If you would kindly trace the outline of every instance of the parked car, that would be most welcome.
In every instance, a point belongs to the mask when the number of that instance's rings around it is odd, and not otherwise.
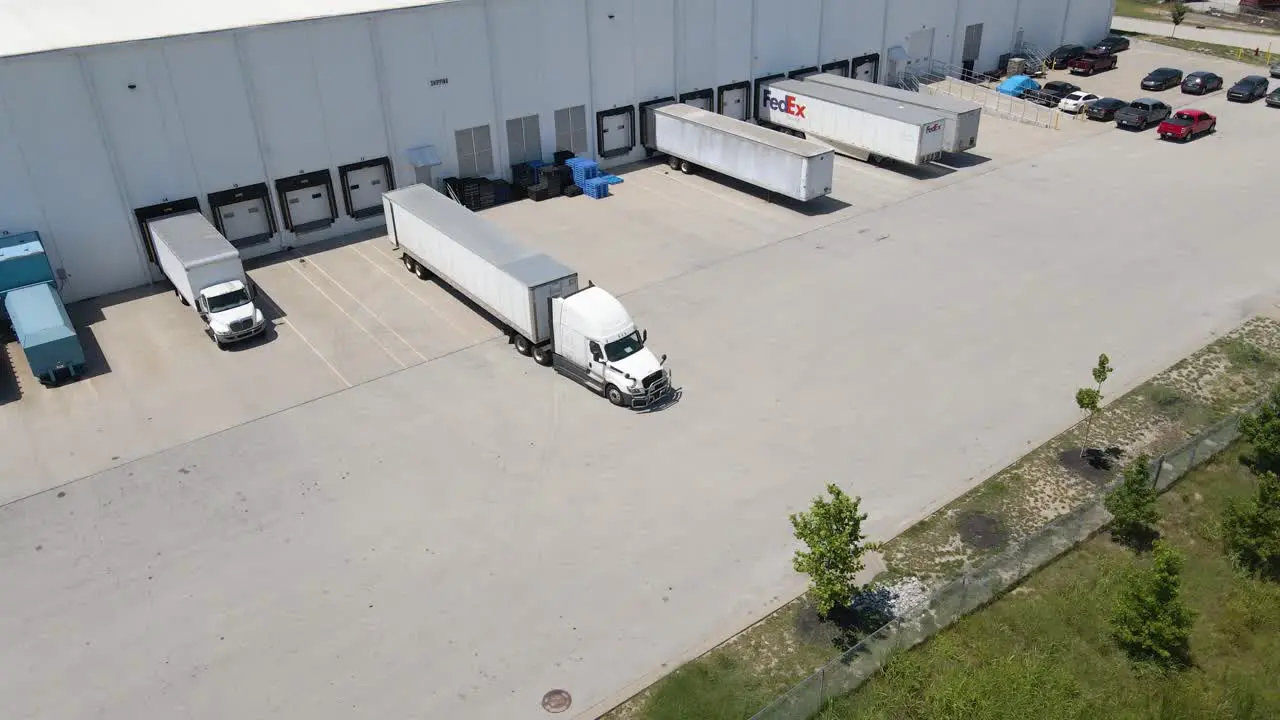
[[[1114,54],[1099,51],[1095,49],[1089,51],[1084,55],[1069,62],[1068,67],[1071,74],[1076,75],[1080,74],[1091,75],[1100,71],[1113,69],[1117,67],[1117,58]]]
[[[1062,69],[1066,67],[1070,61],[1074,60],[1084,55],[1087,51],[1086,46],[1075,44],[1065,44],[1052,51],[1046,58],[1046,64],[1051,69]]]
[[[1116,111],[1114,118],[1118,127],[1145,129],[1152,124],[1161,122],[1170,116],[1172,110],[1170,106],[1160,101],[1149,98],[1142,98],[1132,102],[1126,107]]]
[[[1269,70],[1271,78],[1280,78],[1280,61],[1271,64]]]
[[[1228,101],[1249,102],[1265,97],[1268,91],[1269,80],[1263,76],[1253,75],[1244,77],[1228,90],[1227,97]]]
[[[1266,105],[1269,107],[1280,108],[1280,88],[1275,89],[1266,98]]]
[[[1063,98],[1059,104],[1059,109],[1065,112],[1076,114],[1086,110],[1093,104],[1101,98],[1098,95],[1084,91],[1076,91]]]
[[[1104,97],[1097,100],[1088,106],[1085,112],[1086,117],[1092,120],[1107,121],[1113,120],[1117,111],[1124,108],[1128,107],[1129,103],[1120,99],[1108,97]]]
[[[1078,85],[1063,81],[1052,81],[1046,83],[1038,90],[1027,91],[1024,97],[1034,103],[1047,107],[1057,107],[1063,98],[1081,89]]]
[[[1163,90],[1179,86],[1183,79],[1183,74],[1181,70],[1173,68],[1162,67],[1154,70],[1141,80],[1141,88],[1144,90]]]
[[[1181,84],[1181,91],[1185,94],[1201,95],[1222,89],[1224,81],[1221,76],[1211,72],[1203,71],[1196,71],[1186,75]]]
[[[1170,117],[1162,121],[1156,131],[1162,139],[1186,142],[1199,135],[1213,133],[1216,128],[1216,117],[1206,112],[1196,109],[1180,109]]]
[[[1114,53],[1130,49],[1130,39],[1124,36],[1117,36],[1113,35],[1106,38],[1097,44],[1094,49],[1104,52]]]

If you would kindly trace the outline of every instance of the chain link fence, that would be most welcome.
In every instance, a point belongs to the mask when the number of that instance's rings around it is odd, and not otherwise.
[[[1052,521],[1049,525],[935,591],[926,605],[907,616],[890,621],[754,715],[751,720],[807,720],[820,712],[828,700],[853,692],[879,671],[892,654],[914,647],[961,618],[986,606],[1020,581],[1095,534],[1111,520],[1101,498],[1121,481],[1116,477],[1097,498]],[[1257,402],[1207,428],[1179,448],[1152,461],[1153,484],[1161,493],[1192,469],[1212,459],[1239,437],[1239,418],[1255,409]]]

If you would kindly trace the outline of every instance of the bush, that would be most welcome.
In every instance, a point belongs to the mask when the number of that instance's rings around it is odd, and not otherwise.
[[[1178,552],[1163,542],[1155,542],[1153,560],[1149,569],[1131,571],[1127,576],[1113,610],[1111,625],[1113,636],[1121,648],[1135,661],[1148,662],[1165,669],[1184,667],[1190,663],[1190,634],[1194,616],[1181,597],[1181,575],[1183,560]]]
[[[1113,517],[1111,525],[1113,537],[1133,547],[1144,547],[1152,541],[1156,534],[1155,525],[1159,518],[1156,506],[1157,494],[1150,479],[1149,458],[1145,455],[1141,455],[1128,464],[1123,471],[1123,482],[1105,498],[1105,507]]]
[[[1232,503],[1225,509],[1222,521],[1222,533],[1227,552],[1237,567],[1254,576],[1275,581],[1280,579],[1280,481],[1274,473],[1266,472],[1260,476],[1255,497],[1248,503]]]
[[[862,557],[866,552],[876,549],[879,545],[866,543],[861,527],[868,515],[859,512],[860,498],[850,497],[833,483],[826,487],[831,500],[821,496],[814,499],[810,511],[789,516],[796,538],[807,546],[808,550],[797,550],[793,560],[794,570],[810,575],[810,595],[821,615],[828,616],[834,608],[848,608],[863,588],[857,584],[856,577],[865,567]]]
[[[1252,445],[1252,453],[1248,461],[1258,473],[1280,471],[1280,386],[1275,386],[1268,397],[1253,414],[1242,417],[1239,424],[1240,433]]]

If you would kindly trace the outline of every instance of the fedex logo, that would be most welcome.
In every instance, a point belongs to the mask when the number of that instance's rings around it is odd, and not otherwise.
[[[763,101],[763,105],[767,108],[774,111],[778,111],[801,118],[806,118],[805,111],[807,106],[796,103],[797,98],[791,95],[779,96],[775,96],[772,91],[766,91],[766,96]]]
[[[925,133],[932,133],[940,130],[943,126],[941,122],[936,122],[929,125],[925,127]]]

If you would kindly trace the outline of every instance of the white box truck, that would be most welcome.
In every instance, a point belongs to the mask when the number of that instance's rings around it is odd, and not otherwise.
[[[956,153],[964,152],[976,146],[982,110],[980,105],[949,95],[918,92],[847,77],[825,73],[805,77],[804,82],[819,83],[926,109],[938,111],[947,121],[944,131],[944,151]]]
[[[804,80],[777,80],[766,85],[761,91],[759,117],[761,123],[786,129],[798,134],[830,145],[843,155],[876,163],[889,159],[915,166],[926,164],[939,157],[943,151],[946,120],[940,112]]]
[[[648,332],[639,330],[621,302],[594,284],[581,289],[577,273],[549,256],[526,249],[492,223],[426,185],[417,184],[383,194],[384,211],[390,243],[401,252],[405,267],[423,280],[433,275],[482,308],[500,323],[519,354],[532,356],[540,365],[549,366],[607,398],[613,405],[652,410],[672,393],[670,369],[645,346]]]
[[[666,154],[671,167],[687,173],[703,167],[796,200],[808,201],[831,193],[834,168],[834,153],[830,148],[752,124],[685,104],[673,103],[646,107],[641,121],[649,124],[646,133],[649,149]]]
[[[200,212],[192,211],[151,220],[146,223],[152,243],[157,264],[173,286],[182,303],[196,308],[209,333],[219,348],[257,335],[266,329],[265,317],[254,301],[254,289],[244,270],[239,252]]]

